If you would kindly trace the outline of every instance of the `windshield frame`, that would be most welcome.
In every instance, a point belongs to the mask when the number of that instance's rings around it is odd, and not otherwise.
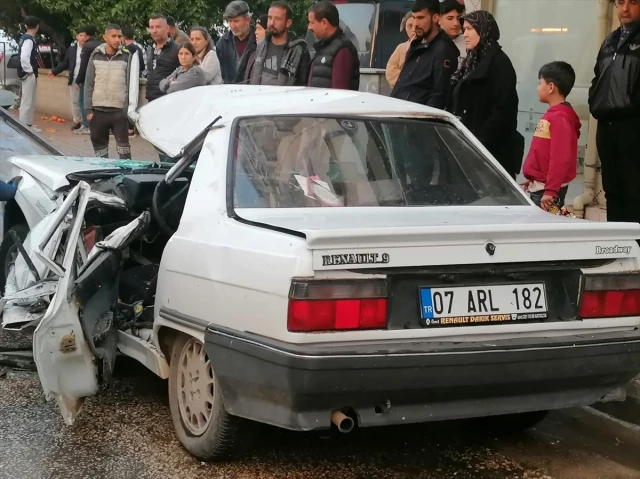
[[[296,115],[302,118],[329,119],[363,121],[413,121],[433,123],[449,126],[457,131],[466,145],[483,158],[487,165],[506,180],[511,182],[513,187],[525,201],[526,204],[532,204],[530,199],[511,177],[499,168],[497,160],[489,158],[467,135],[467,134],[446,117],[438,117],[425,115],[424,117],[406,116],[388,116],[341,114],[294,114],[289,113],[285,114],[267,115],[271,118],[289,118]],[[230,133],[228,139],[226,175],[226,210],[229,217],[245,223],[257,225],[264,227],[262,223],[258,224],[240,217],[236,211],[234,200],[236,168],[235,150],[239,123],[244,120],[263,117],[266,115],[243,115],[235,118],[230,125]],[[301,234],[284,228],[269,226],[269,228],[291,234]],[[434,208],[447,206],[416,206],[414,208]],[[372,206],[368,208],[388,208],[385,206]],[[525,205],[511,205],[515,207]],[[321,208],[325,210],[332,208]],[[348,208],[348,206],[340,209]]]

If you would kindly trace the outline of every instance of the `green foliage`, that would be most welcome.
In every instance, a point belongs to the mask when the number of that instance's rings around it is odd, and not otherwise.
[[[138,37],[144,39],[148,38],[146,30],[149,17],[153,12],[175,17],[182,30],[188,31],[191,26],[202,25],[213,31],[218,30],[223,26],[222,13],[229,0],[190,0],[186,2],[177,2],[169,0],[7,0],[0,2],[0,28],[14,35],[20,33],[22,19],[27,15],[35,15],[43,19],[42,33],[61,47],[69,44],[75,35],[74,28],[83,24],[94,24],[100,29],[109,23],[116,23],[120,25],[133,27]],[[292,0],[289,2],[294,12],[294,23],[293,30],[300,34],[304,34],[307,23],[307,12],[312,0]],[[248,1],[254,16],[267,13],[271,0]]]

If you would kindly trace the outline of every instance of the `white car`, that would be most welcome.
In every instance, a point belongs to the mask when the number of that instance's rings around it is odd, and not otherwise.
[[[84,399],[97,393],[101,382],[109,382],[117,352],[136,359],[168,382],[171,413],[177,436],[187,450],[202,460],[225,458],[246,447],[258,422],[300,431],[404,424],[449,419],[497,416],[492,421],[523,429],[541,420],[547,410],[624,398],[624,385],[640,371],[640,224],[590,222],[551,215],[534,206],[520,188],[454,116],[427,107],[366,93],[293,87],[205,86],[169,95],[142,107],[136,122],[141,135],[176,162],[172,167],[144,162],[18,154],[0,164],[2,178],[23,176],[16,198],[5,205],[0,264],[6,286],[1,304],[4,328],[35,326],[34,355],[45,394],[56,401],[68,425],[74,422]]]

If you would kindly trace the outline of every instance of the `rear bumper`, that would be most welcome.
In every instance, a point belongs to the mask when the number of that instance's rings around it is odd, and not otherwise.
[[[620,390],[640,371],[640,331],[590,336],[575,336],[562,338],[526,339],[466,344],[405,341],[390,344],[344,345],[338,343],[297,346],[210,325],[205,334],[205,346],[222,390],[226,408],[231,414],[293,430],[325,429],[330,427],[330,414],[333,409],[351,408],[357,415],[359,425],[365,427],[476,417],[579,406],[593,404]]]

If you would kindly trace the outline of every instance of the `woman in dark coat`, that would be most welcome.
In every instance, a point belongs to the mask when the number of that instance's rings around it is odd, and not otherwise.
[[[511,61],[498,43],[500,36],[499,28],[493,16],[487,11],[474,11],[464,17],[464,35],[468,54],[452,78],[453,88],[449,104],[447,109],[460,118],[463,123],[480,141],[513,177],[519,173],[524,152],[524,139],[517,131],[518,96],[516,89],[517,77]]]

